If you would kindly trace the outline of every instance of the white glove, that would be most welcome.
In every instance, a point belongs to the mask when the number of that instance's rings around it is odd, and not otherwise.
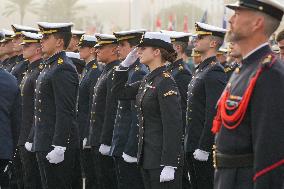
[[[124,67],[129,67],[133,64],[134,64],[138,57],[137,51],[138,53],[138,49],[137,47],[133,49],[127,56],[124,61],[123,61],[119,64]]]
[[[133,157],[132,157],[128,155],[123,152],[123,155],[122,156],[125,162],[130,163],[137,163],[137,158]]]
[[[27,142],[25,144],[25,149],[30,152],[31,152],[32,146],[33,143]]]
[[[160,182],[166,182],[174,180],[175,176],[174,178],[175,170],[175,168],[170,166],[165,166],[162,171],[160,175]]]
[[[83,144],[82,145],[83,149],[85,149],[87,142],[87,138],[84,138],[83,140]]]
[[[207,161],[210,153],[199,149],[196,149],[194,153],[193,154],[195,159],[199,161]]]
[[[63,161],[64,159],[64,153],[66,149],[66,147],[56,146],[54,146],[54,149],[52,151],[48,153],[46,157],[49,162],[52,163],[57,164]]]
[[[99,152],[103,155],[109,155],[111,147],[104,144],[101,144],[99,150]]]

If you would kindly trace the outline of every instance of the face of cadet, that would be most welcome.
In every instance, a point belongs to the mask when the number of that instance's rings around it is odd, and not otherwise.
[[[22,49],[21,45],[20,45],[23,39],[21,36],[22,35],[17,35],[13,38],[12,42],[13,44],[13,51],[16,52],[20,52]]]
[[[79,47],[80,60],[81,59],[86,60],[87,59],[91,56],[92,52],[95,52],[91,50],[93,49],[89,47]]]
[[[35,45],[37,44],[28,43],[23,45],[22,46],[23,54],[23,58],[25,59],[29,59],[35,54],[37,49],[39,46]]]
[[[231,57],[236,58],[241,58],[242,54],[241,56],[241,51],[239,45],[236,43],[231,43],[230,46],[230,53],[229,53]]]
[[[112,44],[107,44],[109,45],[104,45],[98,48],[97,51],[97,60],[100,62],[106,63],[104,64],[110,63],[109,60],[115,56],[117,56],[117,46]]]
[[[151,47],[139,47],[138,52],[138,56],[140,60],[140,62],[146,65],[148,65],[154,60],[157,55],[157,53],[155,51],[159,50],[157,49],[155,50]]]
[[[121,41],[120,41],[117,50],[118,48],[118,57],[120,61],[121,59],[121,61],[125,59],[128,54],[130,53],[133,48],[130,46],[129,42],[128,42],[125,40]]]
[[[196,40],[194,44],[195,46],[195,50],[202,54],[206,52],[210,49],[210,42],[211,44],[210,36],[208,35],[199,35]]]
[[[280,57],[283,62],[284,60],[284,40],[280,40],[282,41],[278,42],[278,45],[280,49]]]
[[[4,53],[8,55],[14,52],[13,49],[13,44],[12,40],[8,40],[10,41],[5,42],[2,49]]]
[[[68,46],[67,51],[73,52],[74,51],[78,48],[77,46],[79,42],[80,38],[79,40],[78,37],[74,35],[72,35],[70,42]]]
[[[54,35],[50,34],[46,35],[47,34],[43,35],[43,37],[41,41],[42,51],[44,55],[44,57],[49,57],[51,56],[55,53],[56,49],[55,51],[55,46],[57,42],[60,39],[56,39]]]
[[[235,42],[247,39],[248,38],[252,35],[253,35],[255,29],[254,26],[257,19],[256,18],[256,13],[247,9],[238,9],[237,11],[236,9],[234,15],[230,18],[229,22],[230,24],[230,28],[227,35],[228,35],[228,37],[229,41],[233,41]]]

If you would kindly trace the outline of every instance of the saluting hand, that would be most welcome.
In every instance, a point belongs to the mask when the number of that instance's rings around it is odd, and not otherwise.
[[[137,47],[135,48],[129,53],[124,61],[122,61],[120,65],[124,67],[129,67],[133,64],[135,63],[135,62],[138,58],[138,49]]]

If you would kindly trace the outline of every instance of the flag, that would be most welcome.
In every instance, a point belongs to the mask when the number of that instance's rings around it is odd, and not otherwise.
[[[169,18],[168,26],[167,30],[169,31],[173,31],[174,27],[173,23],[174,25],[173,20],[173,15],[170,15]]]
[[[200,21],[202,23],[207,23],[208,19],[207,21],[207,10],[206,10],[203,15]]]
[[[156,29],[157,31],[161,30],[162,22],[159,16],[158,16],[156,20]]]
[[[184,16],[184,20],[183,29],[184,32],[188,32],[188,16]]]
[[[222,23],[223,29],[225,29],[227,28],[227,24],[226,11],[226,7],[224,10],[223,21],[223,25]]]

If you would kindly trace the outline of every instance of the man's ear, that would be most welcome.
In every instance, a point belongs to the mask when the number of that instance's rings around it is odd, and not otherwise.
[[[215,48],[217,46],[217,42],[214,40],[212,40],[209,45],[210,48]]]

